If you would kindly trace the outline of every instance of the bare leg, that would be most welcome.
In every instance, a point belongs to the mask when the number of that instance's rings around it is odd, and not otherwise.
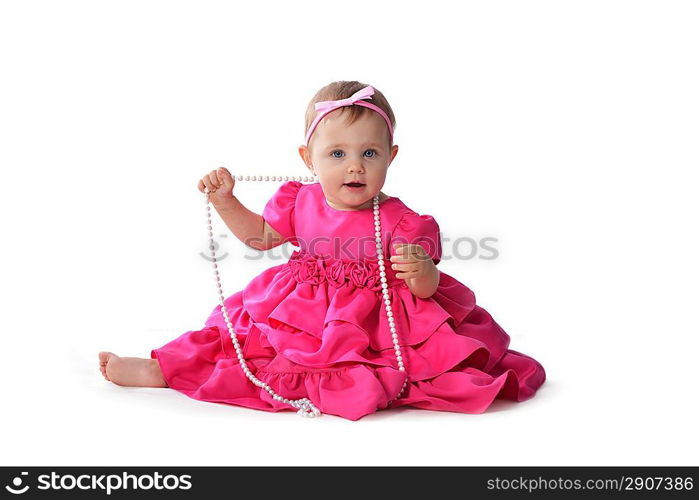
[[[105,379],[121,386],[146,387],[168,387],[160,369],[159,363],[156,359],[129,357],[120,357],[113,353],[109,352],[99,352],[99,359],[100,369]]]

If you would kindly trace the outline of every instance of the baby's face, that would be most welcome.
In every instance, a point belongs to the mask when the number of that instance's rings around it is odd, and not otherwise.
[[[372,207],[372,198],[379,193],[384,184],[388,167],[398,151],[397,144],[389,149],[389,130],[383,118],[376,112],[364,113],[354,124],[348,125],[345,118],[341,113],[344,108],[338,108],[324,117],[314,131],[308,148],[301,146],[299,152],[310,170],[315,170],[329,206],[342,210],[354,210]],[[354,180],[364,185],[357,188],[346,186]]]

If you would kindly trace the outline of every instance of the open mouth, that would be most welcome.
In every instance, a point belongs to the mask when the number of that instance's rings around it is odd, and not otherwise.
[[[349,183],[345,183],[344,185],[348,187],[356,188],[360,188],[365,186],[365,184],[357,182],[351,182]]]

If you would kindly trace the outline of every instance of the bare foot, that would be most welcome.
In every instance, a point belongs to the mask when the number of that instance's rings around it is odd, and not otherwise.
[[[114,355],[113,353],[109,352],[100,352],[99,355],[99,360],[100,370],[105,379],[108,381],[110,380],[108,376],[106,371],[106,367],[108,363],[109,358]]]
[[[105,352],[103,351],[99,353],[99,360],[100,370],[105,379],[121,386],[146,387],[168,387],[160,369],[158,361],[154,359],[131,357],[121,357],[111,352]]]

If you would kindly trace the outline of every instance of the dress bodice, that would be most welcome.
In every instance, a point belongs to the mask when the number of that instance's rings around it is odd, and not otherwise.
[[[296,181],[289,181],[281,185],[266,205],[263,214],[266,221],[288,241],[299,247],[302,254],[318,258],[358,262],[377,263],[373,207],[357,210],[340,210],[329,206],[319,183],[306,184]],[[384,260],[395,253],[389,245],[396,242],[421,244],[437,263],[441,258],[441,244],[438,224],[430,215],[419,215],[408,207],[398,197],[389,197],[379,204],[382,243],[384,250]]]

